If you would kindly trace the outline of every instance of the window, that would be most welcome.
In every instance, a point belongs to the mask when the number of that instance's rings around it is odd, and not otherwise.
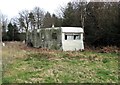
[[[74,38],[74,36],[72,35],[67,35],[67,40],[73,40]]]
[[[65,34],[65,40],[73,40],[74,38],[75,37],[71,34]]]
[[[80,39],[80,35],[74,35],[74,40],[79,40]]]
[[[80,40],[80,33],[66,33],[65,36],[65,40]]]
[[[57,33],[52,33],[52,39],[55,39],[56,41],[57,37]]]
[[[65,35],[65,40],[67,40],[67,35]]]

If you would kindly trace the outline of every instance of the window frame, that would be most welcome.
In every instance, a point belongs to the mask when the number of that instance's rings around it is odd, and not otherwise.
[[[64,33],[64,40],[81,40],[81,33]],[[68,36],[72,36],[74,38],[68,38]],[[75,37],[79,36],[78,37],[78,38]]]

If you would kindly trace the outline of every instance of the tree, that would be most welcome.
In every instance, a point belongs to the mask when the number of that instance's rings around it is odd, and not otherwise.
[[[43,27],[45,28],[52,27],[53,24],[55,27],[60,27],[62,24],[62,19],[57,17],[55,14],[52,14],[52,17],[51,15],[48,11],[45,15],[44,19],[43,20]]]
[[[29,18],[31,30],[34,30],[35,28],[35,18],[33,13],[31,11],[29,14]]]
[[[13,35],[14,35],[13,39],[17,41],[19,41],[20,40],[19,35],[18,27],[17,26],[15,22],[13,25],[13,27],[14,31],[13,29],[14,33]]]
[[[7,34],[9,42],[10,41],[14,41],[17,40],[15,41],[21,40],[19,38],[19,34],[17,25],[15,23],[13,24],[10,22],[8,25],[8,29]]]
[[[48,11],[45,15],[44,19],[43,20],[43,26],[44,28],[48,28],[52,26],[53,22],[52,24],[52,18],[50,13]]]
[[[0,41],[2,41],[2,26],[0,22]]]
[[[14,42],[14,28],[11,22],[8,24],[8,30],[7,34],[8,36],[8,40],[11,41],[13,40]]]
[[[1,12],[0,14],[0,41],[2,41],[2,29],[1,18]]]
[[[61,27],[62,25],[62,18],[59,18],[54,14],[53,13],[51,19],[52,17],[52,25],[54,25],[56,27]]]
[[[28,40],[29,25],[29,21],[30,23],[29,18],[29,11],[27,10],[25,10],[19,13],[19,23],[22,30],[23,28],[26,34],[26,44]]]
[[[36,6],[33,10],[34,17],[37,28],[37,29],[41,29],[39,28],[42,27],[43,24],[44,12],[41,8],[37,7]]]
[[[76,11],[75,14],[76,12],[75,16],[78,17],[74,20],[79,20],[75,23],[78,23],[75,25],[81,26],[84,30],[85,25],[86,13],[87,0],[79,0],[78,2],[74,2],[75,4],[76,9],[75,9]],[[79,19],[77,18],[79,17]]]
[[[74,16],[74,12],[73,5],[70,1],[65,9],[64,8],[63,15],[63,22],[62,26],[73,26]]]
[[[91,44],[99,46],[102,45],[115,45],[115,43],[114,43],[116,39],[115,36],[117,32],[117,27],[114,26],[115,23],[116,25],[118,18],[118,3],[104,2],[90,2],[87,6],[87,15],[85,23],[85,29],[86,39],[87,41],[85,42],[89,42]]]
[[[0,16],[0,20],[2,31],[2,38],[3,42],[5,40],[7,40],[7,22],[8,20],[6,16],[2,14]]]
[[[62,9],[63,15],[63,22],[62,26],[69,26],[80,27],[84,28],[84,23],[86,15],[86,8],[87,2],[82,0],[79,1],[69,2],[66,7]]]

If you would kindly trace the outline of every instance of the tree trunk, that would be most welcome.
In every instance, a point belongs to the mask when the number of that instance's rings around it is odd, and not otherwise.
[[[26,30],[26,38],[25,43],[28,44],[28,30]]]

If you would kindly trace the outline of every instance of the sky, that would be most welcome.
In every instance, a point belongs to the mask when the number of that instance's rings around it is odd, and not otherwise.
[[[11,18],[17,16],[20,11],[25,10],[31,10],[35,7],[39,7],[46,11],[49,11],[50,13],[54,13],[61,7],[59,6],[64,6],[70,1],[74,1],[72,0],[0,0],[0,12],[3,12],[1,13],[5,15],[9,18]]]
[[[49,11],[51,14],[54,13],[56,14],[57,11],[61,9],[60,8],[62,5],[63,7],[67,5],[67,3],[71,1],[76,1],[74,0],[0,0],[0,12],[3,12],[1,13],[5,15],[9,18],[12,18],[17,16],[20,11],[25,10],[31,10],[35,7],[39,7],[43,9],[45,11]],[[109,1],[120,1],[118,0],[106,0]],[[100,1],[98,0],[91,0],[92,1]],[[91,1],[89,0],[87,0],[87,1]],[[79,0],[75,0],[78,1],[79,1]],[[80,0],[81,1],[83,0]]]

